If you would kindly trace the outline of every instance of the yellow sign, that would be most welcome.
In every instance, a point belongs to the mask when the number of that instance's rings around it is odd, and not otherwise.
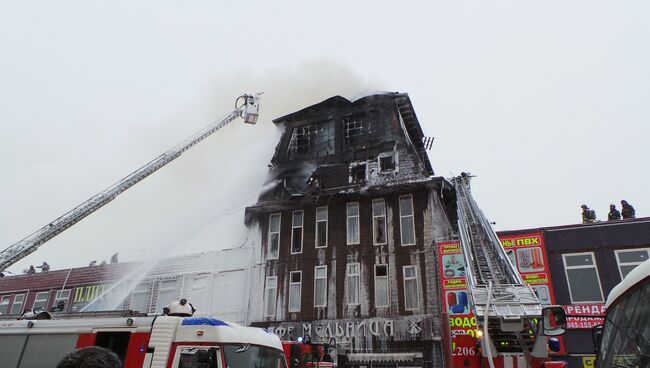
[[[583,368],[591,368],[595,366],[595,361],[596,357],[594,356],[587,356],[582,358],[583,366]]]

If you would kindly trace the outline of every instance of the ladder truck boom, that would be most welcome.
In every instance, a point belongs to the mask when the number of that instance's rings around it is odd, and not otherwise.
[[[545,358],[548,354],[545,337],[541,333],[539,326],[542,316],[542,306],[532,288],[526,285],[507,255],[491,225],[473,198],[470,189],[470,175],[463,173],[452,180],[456,189],[458,204],[458,217],[460,244],[465,260],[468,295],[479,326],[483,333],[481,340],[484,357],[494,357],[502,353],[524,353],[529,366],[534,358]]]
[[[237,118],[242,117],[245,123],[255,124],[259,116],[259,94],[253,95],[244,94],[236,99],[234,109],[222,119],[213,122],[184,141],[160,155],[111,186],[97,194],[28,236],[0,252],[0,271],[4,271],[8,267],[35,251],[42,245],[48,241],[72,226],[114,199],[120,194],[178,157],[187,150]]]

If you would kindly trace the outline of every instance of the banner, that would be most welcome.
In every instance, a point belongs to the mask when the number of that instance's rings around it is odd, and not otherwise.
[[[604,304],[588,304],[584,305],[562,305],[567,315],[567,329],[593,329],[593,327],[604,324],[605,310]]]

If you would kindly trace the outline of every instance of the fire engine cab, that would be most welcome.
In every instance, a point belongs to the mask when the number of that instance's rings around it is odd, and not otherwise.
[[[56,316],[52,319],[42,319],[0,320],[0,348],[1,366],[7,368],[47,368],[55,366],[67,353],[88,346],[100,346],[114,351],[121,359],[125,368],[221,368],[232,367],[287,368],[282,344],[277,336],[260,328],[245,327],[210,317],[178,316],[163,315],[149,316],[134,313],[117,316],[105,316],[113,312],[97,312],[92,316],[61,316]]]

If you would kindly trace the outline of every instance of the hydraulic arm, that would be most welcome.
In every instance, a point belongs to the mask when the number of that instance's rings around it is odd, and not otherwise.
[[[0,252],[0,272],[33,252],[46,242],[72,226],[114,199],[120,194],[178,157],[187,150],[237,118],[242,117],[245,123],[256,124],[259,114],[259,94],[255,95],[242,95],[236,99],[234,110],[220,120],[213,122],[181,143],[160,155],[111,186],[79,205],[30,235]]]

